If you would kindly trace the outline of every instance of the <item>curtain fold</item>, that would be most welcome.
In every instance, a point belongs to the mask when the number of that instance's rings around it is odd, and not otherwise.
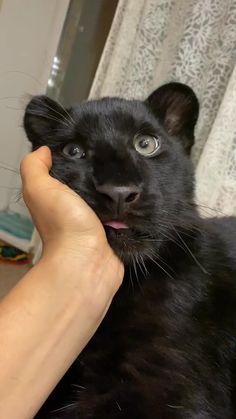
[[[196,176],[196,190],[197,200],[202,206],[200,206],[202,213],[210,216],[215,215],[219,216],[236,214],[236,65],[235,67],[217,115],[206,143],[202,153],[197,167]],[[214,213],[206,207],[215,208]]]
[[[195,91],[200,101],[201,106],[199,119],[196,129],[196,140],[192,155],[193,160],[197,167],[197,197],[208,206],[212,205],[218,210],[228,213],[236,213],[236,208],[234,202],[236,194],[235,143],[236,142],[235,127],[232,119],[228,114],[233,111],[231,101],[235,101],[234,88],[236,53],[236,0],[120,0],[109,36],[95,78],[90,94],[90,98],[105,96],[123,96],[127,98],[144,98],[156,87],[166,82],[174,80],[189,84]],[[221,147],[219,147],[219,137],[221,137]],[[210,197],[214,188],[214,198]],[[215,169],[217,176],[212,176]],[[229,169],[228,165],[232,165],[233,169]]]

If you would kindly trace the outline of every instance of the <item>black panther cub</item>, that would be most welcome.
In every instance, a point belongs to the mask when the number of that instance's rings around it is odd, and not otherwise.
[[[64,182],[81,195],[95,211],[103,223],[110,244],[125,264],[125,278],[104,321],[93,338],[48,399],[36,417],[46,419],[216,419],[236,418],[236,219],[230,218],[204,220],[199,216],[193,199],[194,189],[194,177],[189,155],[194,139],[194,127],[197,120],[199,106],[195,95],[189,87],[179,83],[170,83],[159,88],[144,101],[109,98],[81,103],[66,110],[46,96],[34,97],[27,107],[24,120],[25,131],[34,149],[46,143],[51,149],[53,156],[52,175]]]

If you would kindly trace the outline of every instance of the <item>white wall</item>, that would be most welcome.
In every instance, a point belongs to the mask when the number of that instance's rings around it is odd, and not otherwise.
[[[70,0],[3,0],[0,4],[0,161],[14,168],[18,168],[20,160],[25,153],[28,147],[24,132],[21,126],[24,108],[28,99],[27,95],[44,93],[45,91],[53,57],[55,54],[61,31],[68,6]],[[7,171],[0,168],[0,210],[6,208],[10,200],[12,209],[20,212],[24,211],[20,205],[13,203],[16,193],[16,189],[6,189],[16,187],[18,177]]]

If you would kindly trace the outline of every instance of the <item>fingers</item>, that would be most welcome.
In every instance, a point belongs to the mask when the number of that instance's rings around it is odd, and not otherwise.
[[[27,155],[23,160],[21,164],[20,171],[22,179],[23,187],[29,182],[34,185],[41,176],[48,176],[49,171],[52,165],[52,160],[51,153],[49,147],[44,146]]]

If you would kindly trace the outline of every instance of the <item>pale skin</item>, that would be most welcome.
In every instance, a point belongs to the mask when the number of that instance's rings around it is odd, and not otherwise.
[[[24,198],[43,241],[43,252],[41,260],[31,269],[0,303],[0,417],[6,419],[28,419],[34,416],[55,386],[95,332],[105,315],[115,294],[122,282],[124,271],[123,266],[108,244],[102,224],[88,205],[74,192],[49,175],[51,164],[51,153],[47,147],[43,147],[25,157],[21,166],[21,172]]]

